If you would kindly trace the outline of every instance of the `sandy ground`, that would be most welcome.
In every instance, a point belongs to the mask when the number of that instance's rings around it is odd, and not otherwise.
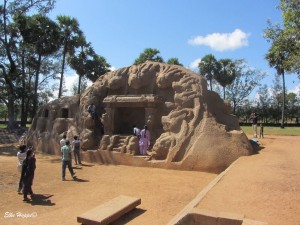
[[[21,195],[17,194],[17,184],[19,175],[16,168],[17,160],[15,146],[0,146],[0,224],[78,224],[75,217],[115,197],[122,195],[141,197],[143,203],[130,213],[124,216],[113,224],[148,225],[165,225],[184,207],[211,181],[215,178],[218,174],[190,171],[181,171],[121,166],[110,166],[87,163],[83,166],[75,167],[78,179],[74,182],[67,171],[67,181],[61,181],[61,162],[59,157],[37,154],[37,168],[33,188],[37,198],[30,203],[24,203]],[[213,187],[197,207],[203,209],[218,212],[226,212],[245,215],[245,218],[267,222],[271,225],[300,225],[300,137],[284,137],[268,136],[260,141],[263,148],[258,154],[247,157],[241,157],[217,185]]]
[[[24,203],[22,195],[17,195],[17,186],[19,175],[16,168],[17,162],[16,154],[17,152],[13,146],[2,146],[0,153],[0,163],[1,167],[0,178],[0,224],[11,224],[15,225],[20,224],[36,224],[40,225],[49,224],[53,224],[57,225],[62,224],[77,224],[77,216],[120,195],[126,195],[141,198],[142,204],[113,224],[154,225],[166,224],[204,187],[218,175],[215,174],[191,171],[179,171],[149,168],[143,168],[123,166],[111,166],[86,163],[82,166],[75,167],[76,174],[78,178],[75,182],[72,180],[68,171],[66,171],[66,177],[67,181],[61,181],[61,162],[60,158],[53,156],[37,154],[37,167],[33,187],[36,198],[30,203]]]
[[[268,136],[260,141],[263,148],[258,154],[247,157],[241,157],[233,166],[225,176],[206,196],[199,204],[198,208],[211,211],[232,213],[244,215],[247,219],[251,219],[266,222],[270,225],[300,225],[300,136],[289,137],[285,136]]]

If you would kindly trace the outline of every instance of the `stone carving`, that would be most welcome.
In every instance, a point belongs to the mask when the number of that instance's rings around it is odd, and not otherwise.
[[[180,66],[170,65],[153,62],[146,63],[120,69],[103,75],[87,90],[79,96],[67,97],[56,100],[40,108],[34,120],[28,135],[28,141],[35,145],[42,151],[55,154],[59,153],[58,141],[63,133],[71,129],[73,134],[80,133],[83,139],[82,149],[87,151],[82,154],[83,160],[94,161],[102,163],[108,158],[115,163],[143,166],[154,166],[166,168],[212,171],[222,171],[240,156],[252,154],[253,150],[245,134],[241,131],[237,118],[230,114],[230,108],[224,102],[217,93],[207,90],[207,81],[201,76]],[[132,135],[132,127],[135,123],[140,128],[147,124],[151,135],[151,149],[147,152],[151,155],[147,160],[140,161],[128,156],[138,154],[138,139]],[[96,106],[99,119],[93,120],[85,108],[93,102]]]

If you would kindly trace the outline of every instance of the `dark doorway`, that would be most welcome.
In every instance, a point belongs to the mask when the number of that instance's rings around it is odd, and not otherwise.
[[[114,126],[113,133],[116,134],[132,134],[133,130],[132,126],[135,125],[139,128],[142,129],[145,124],[145,109],[141,107],[142,108],[126,107],[121,107],[119,108],[115,108],[114,122]]]
[[[62,108],[62,118],[68,118],[68,109],[66,108]]]

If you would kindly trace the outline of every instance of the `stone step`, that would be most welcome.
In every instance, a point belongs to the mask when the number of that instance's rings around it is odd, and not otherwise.
[[[93,209],[77,217],[77,222],[87,225],[106,225],[113,222],[119,218],[124,214],[127,213],[132,210],[137,206],[141,204],[141,200],[140,198],[132,197],[121,195],[105,203],[100,205]]]

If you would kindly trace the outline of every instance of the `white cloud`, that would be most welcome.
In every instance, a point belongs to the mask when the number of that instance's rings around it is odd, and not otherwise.
[[[203,45],[208,46],[214,50],[219,51],[234,50],[240,48],[244,46],[248,46],[248,38],[250,34],[248,34],[239,29],[235,29],[232,33],[215,33],[209,34],[205,36],[198,36],[192,39],[188,40],[189,45]]]
[[[201,60],[201,58],[197,58],[199,59],[195,59],[194,61],[190,63],[189,68],[192,70],[194,70],[198,68],[199,63]]]

